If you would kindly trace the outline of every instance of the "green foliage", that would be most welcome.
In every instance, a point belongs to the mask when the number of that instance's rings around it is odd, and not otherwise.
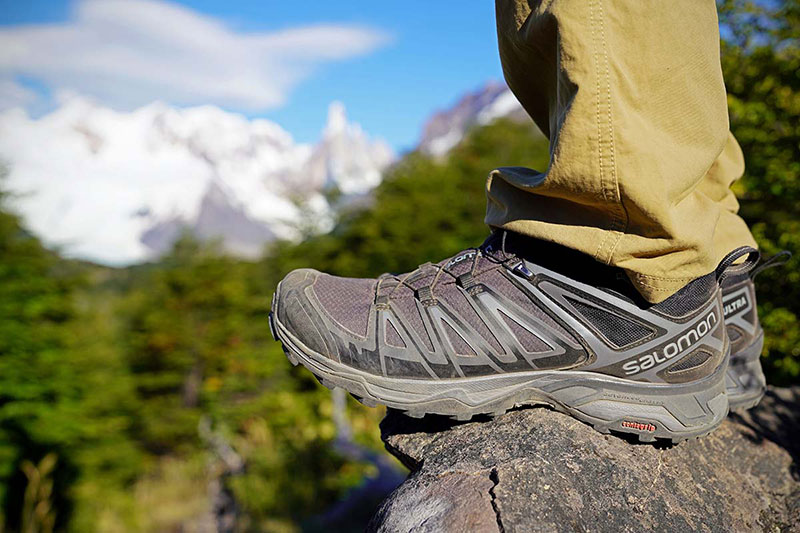
[[[47,250],[20,226],[18,217],[0,210],[0,504],[8,532],[55,526],[56,530],[91,531],[160,531],[188,527],[197,516],[210,516],[209,487],[218,482],[233,494],[238,506],[241,531],[289,531],[303,517],[322,512],[369,472],[369,466],[343,459],[330,446],[335,435],[330,394],[307,374],[289,365],[277,344],[271,339],[266,319],[271,289],[261,278],[261,266],[227,258],[214,248],[183,238],[160,263],[119,271],[65,261]],[[379,411],[353,406],[349,416],[361,442],[377,448]],[[200,434],[201,419],[209,421],[216,439],[228,444],[247,467],[241,471],[228,471],[214,446]]]
[[[124,325],[128,341],[127,360],[139,401],[136,431],[143,445],[154,454],[178,453],[186,446],[197,447],[197,425],[203,409],[218,402],[226,372],[236,363],[245,321],[255,309],[249,297],[245,279],[236,273],[242,268],[232,260],[212,251],[202,249],[197,243],[185,238],[178,242],[159,267],[137,282],[129,294]]]
[[[230,489],[254,525],[268,518],[288,520],[310,512],[321,511],[345,489],[361,480],[364,468],[346,463],[330,449],[334,433],[328,392],[287,364],[277,345],[271,339],[266,322],[270,294],[254,281],[258,276],[254,265],[227,258],[208,246],[201,246],[187,237],[179,240],[171,254],[134,282],[124,307],[124,329],[128,344],[127,358],[138,398],[136,433],[138,441],[153,454],[187,455],[205,451],[197,430],[200,417],[210,417],[221,436],[233,445],[247,465],[247,473],[231,476]]]
[[[796,382],[800,376],[800,290],[800,187],[800,4],[795,0],[765,1],[725,0],[720,2],[720,19],[723,26],[722,60],[728,93],[732,130],[742,146],[746,159],[746,175],[735,187],[741,203],[741,214],[748,222],[765,256],[787,249],[793,252],[793,259],[783,267],[765,271],[758,279],[760,316],[766,332],[765,365],[770,381],[777,384]]]
[[[124,380],[118,383],[113,382],[100,352],[84,352],[88,333],[81,324],[74,294],[84,283],[76,273],[75,265],[59,259],[22,228],[17,216],[0,211],[0,503],[7,527],[14,529],[24,526],[23,500],[28,482],[22,471],[23,464],[38,464],[51,452],[60,458],[52,473],[53,495],[52,510],[56,518],[55,526],[63,526],[70,519],[75,497],[70,490],[82,475],[109,468],[112,478],[136,471],[123,465],[131,462],[129,447],[115,435],[115,430],[126,422],[125,407],[117,402],[118,392],[124,389]],[[95,388],[97,383],[105,383],[105,388]]]

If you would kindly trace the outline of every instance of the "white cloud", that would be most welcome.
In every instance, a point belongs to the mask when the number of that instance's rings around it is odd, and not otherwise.
[[[175,4],[156,0],[82,0],[77,3],[73,18],[65,23],[8,27],[0,30],[0,71],[5,79],[20,74],[40,80],[55,90],[69,90],[88,95],[113,106],[131,108],[157,99],[183,105],[209,103],[247,110],[262,110],[282,104],[292,88],[310,75],[317,64],[368,54],[388,41],[387,35],[377,30],[358,26],[316,25],[271,32],[238,33],[215,19]],[[6,97],[5,87],[0,87],[0,98]]]

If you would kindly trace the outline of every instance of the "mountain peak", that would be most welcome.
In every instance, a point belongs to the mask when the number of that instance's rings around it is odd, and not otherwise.
[[[338,101],[334,101],[329,104],[327,122],[323,133],[325,137],[329,137],[343,134],[347,130],[348,124],[345,107],[343,103]]]
[[[158,102],[128,112],[111,109],[79,95],[67,95],[53,112],[35,119],[19,109],[0,112],[0,160],[9,164],[9,175],[4,185],[19,197],[14,206],[23,216],[26,224],[50,246],[61,246],[66,254],[109,264],[125,265],[149,259],[168,249],[181,231],[190,230],[200,238],[220,237],[227,251],[247,255],[257,254],[268,239],[298,237],[310,218],[324,222],[319,229],[325,229],[337,208],[373,190],[396,155],[383,140],[371,138],[359,125],[348,121],[344,104],[332,101],[320,140],[314,144],[297,144],[288,132],[269,120],[249,118],[211,105],[181,108]],[[427,154],[442,155],[458,143],[471,125],[487,123],[500,116],[526,116],[509,90],[501,83],[493,82],[461,98],[452,108],[437,113],[428,121],[419,149]],[[325,194],[332,190],[342,192],[341,196]],[[337,197],[335,206],[326,199]]]
[[[437,112],[426,122],[418,149],[422,152],[434,156],[441,156],[445,154],[462,140],[467,131],[476,124],[487,124],[500,117],[509,117],[516,120],[530,120],[513,94],[505,84],[495,81],[490,81],[482,87],[463,96],[450,108]]]
[[[221,236],[225,249],[238,255],[256,255],[269,239],[295,237],[311,206],[321,220],[332,212],[323,193],[333,183],[345,194],[361,194],[378,184],[383,169],[394,160],[394,154],[368,139],[360,127],[348,123],[343,104],[335,102],[330,106],[328,122],[320,142],[312,146],[297,143],[279,125],[264,119],[253,119],[212,106],[177,108],[159,102],[128,112],[114,110],[78,96],[63,101],[56,111],[35,119],[25,113],[9,111],[0,114],[0,161],[8,161],[9,175],[4,186],[21,194],[14,207],[22,214],[27,225],[49,245],[62,247],[66,254],[109,264],[123,265],[146,260],[163,252],[182,231],[188,229],[201,239]]]

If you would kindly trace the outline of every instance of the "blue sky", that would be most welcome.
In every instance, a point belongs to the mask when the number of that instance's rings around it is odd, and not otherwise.
[[[370,134],[386,138],[398,151],[414,146],[424,121],[434,110],[447,106],[465,92],[502,76],[495,39],[493,2],[442,0],[431,1],[379,2],[344,0],[334,2],[185,0],[180,2],[188,16],[221,25],[235,35],[269,34],[302,28],[334,27],[349,32],[362,44],[327,55],[325,45],[308,52],[303,44],[290,50],[285,58],[277,57],[279,103],[241,90],[233,96],[215,88],[159,94],[158,89],[165,80],[134,80],[127,84],[129,93],[120,95],[112,84],[119,83],[119,76],[108,78],[101,73],[86,72],[84,64],[67,74],[36,56],[22,64],[0,64],[5,76],[38,96],[25,104],[33,112],[46,108],[47,96],[59,85],[73,89],[95,90],[89,83],[96,78],[99,92],[94,97],[115,108],[139,105],[153,94],[173,104],[211,103],[255,117],[266,117],[279,123],[301,141],[314,141],[323,125],[328,104],[334,99],[344,102],[350,119],[360,123]],[[76,18],[76,3],[56,0],[0,0],[0,23],[4,32],[26,27],[44,27],[68,24]],[[349,39],[348,33],[329,36],[326,32],[322,37],[340,45]],[[247,83],[270,80],[269,66],[252,78]],[[213,84],[192,69],[186,75],[197,76],[196,86]],[[242,69],[254,70],[257,58],[242,63]],[[28,63],[43,64],[29,72],[22,72]],[[92,20],[106,20],[111,14],[86,16]],[[294,56],[302,68],[293,72]],[[148,47],[146,39],[131,46]],[[140,94],[129,94],[132,88],[142,87]],[[235,67],[239,54],[229,59]],[[9,38],[20,38],[12,32]],[[47,39],[34,36],[28,39]]]

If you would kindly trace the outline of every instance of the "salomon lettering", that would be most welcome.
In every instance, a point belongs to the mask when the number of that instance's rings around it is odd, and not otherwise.
[[[673,358],[679,354],[687,350],[697,343],[707,334],[712,330],[713,326],[719,322],[715,312],[712,311],[705,319],[699,322],[691,329],[674,341],[669,343],[660,350],[655,351],[628,362],[621,366],[627,375],[632,375],[647,370]]]

